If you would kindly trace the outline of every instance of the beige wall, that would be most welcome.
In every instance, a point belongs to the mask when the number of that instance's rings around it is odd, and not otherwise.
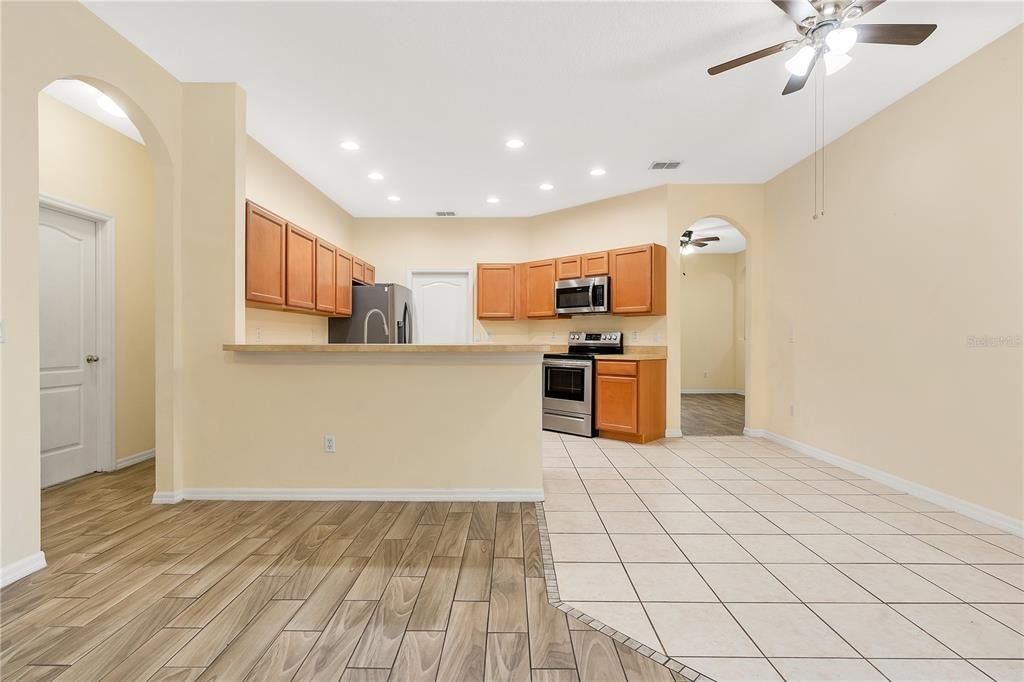
[[[685,275],[681,275],[681,391],[718,391],[729,392],[743,389],[742,364],[738,364],[737,355],[745,352],[741,342],[744,320],[742,309],[743,286],[741,265],[746,255],[740,254],[695,254],[684,256],[682,260]],[[741,371],[737,377],[737,366]]]
[[[766,184],[766,219],[772,238],[763,244],[771,272],[771,311],[756,342],[767,346],[772,361],[767,375],[771,388],[768,423],[773,431],[1018,519],[1024,517],[1024,444],[1022,440],[1022,233],[1022,135],[1023,29],[1017,28],[837,140],[828,147],[828,212],[822,219],[811,221],[811,163],[808,159]],[[1018,347],[970,348],[970,336],[1017,336]]]
[[[113,216],[115,223],[116,454],[119,459],[154,449],[155,391],[154,336],[155,284],[153,270],[155,257],[153,164],[144,146],[46,95],[39,95],[39,188],[42,193]]]
[[[463,219],[406,219],[360,218],[355,220],[356,248],[360,255],[376,265],[378,281],[407,282],[409,270],[419,268],[462,268],[474,271],[478,262],[518,262],[570,255],[649,242],[665,243],[666,187],[660,187],[529,218]],[[474,321],[474,339],[483,342],[565,342],[569,330],[621,329],[626,332],[626,343],[638,345],[664,345],[666,337],[664,317],[631,317],[585,316],[567,319],[524,321]]]
[[[39,536],[40,463],[39,448],[39,388],[39,332],[38,283],[39,91],[55,78],[84,78],[113,97],[128,113],[145,140],[154,166],[155,250],[160,256],[155,262],[156,432],[158,479],[174,484],[176,459],[175,418],[180,399],[173,389],[174,368],[180,365],[181,326],[178,321],[182,272],[176,264],[182,216],[180,194],[181,84],[78,3],[0,2],[0,79],[4,85],[0,105],[0,313],[5,325],[5,341],[0,347],[0,559],[5,569],[20,562],[29,566],[41,559]]]
[[[734,294],[733,305],[733,315],[734,351],[733,355],[734,365],[734,387],[741,393],[745,392],[746,375],[746,339],[747,335],[746,322],[746,255],[745,251],[736,255],[734,259],[733,290]]]

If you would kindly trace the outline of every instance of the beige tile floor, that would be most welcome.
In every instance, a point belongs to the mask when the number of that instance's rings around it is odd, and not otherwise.
[[[672,438],[641,446],[544,432],[544,506],[558,588],[563,601],[598,620],[716,680],[1024,680],[1024,540],[766,440],[741,437]]]

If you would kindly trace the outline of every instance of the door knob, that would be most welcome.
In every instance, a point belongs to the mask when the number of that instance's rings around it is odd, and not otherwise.
[[[89,363],[94,363],[99,361],[99,356],[91,354],[90,354],[86,356],[86,362]]]

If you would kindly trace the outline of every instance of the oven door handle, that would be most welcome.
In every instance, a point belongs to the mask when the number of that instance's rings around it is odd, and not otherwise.
[[[545,360],[541,363],[545,367],[574,368],[578,368],[587,369],[591,367],[592,362],[587,360]]]

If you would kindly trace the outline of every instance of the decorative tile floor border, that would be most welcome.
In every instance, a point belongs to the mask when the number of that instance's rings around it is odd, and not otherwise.
[[[712,679],[692,669],[679,660],[665,655],[626,635],[579,610],[565,603],[561,599],[554,569],[554,564],[543,505],[541,502],[535,502],[541,552],[549,603],[554,607],[583,623],[621,643],[641,655],[657,663],[666,667],[678,676],[690,682],[714,682]]]

